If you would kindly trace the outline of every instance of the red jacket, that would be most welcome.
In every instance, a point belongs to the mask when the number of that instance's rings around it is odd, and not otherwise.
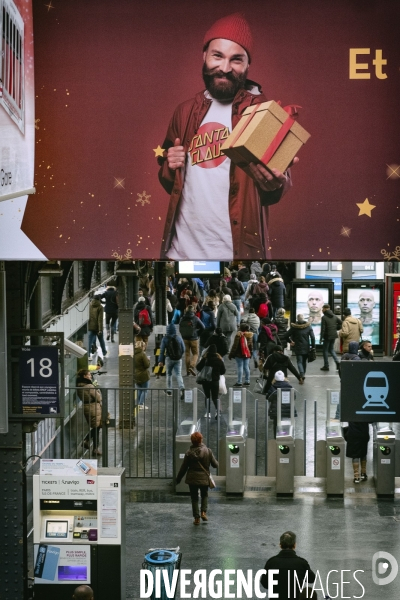
[[[290,172],[288,172],[288,181],[281,189],[271,192],[265,192],[259,189],[255,182],[241,169],[235,166],[232,161],[230,171],[229,210],[234,252],[233,258],[248,259],[270,258],[268,234],[268,206],[277,203],[291,185]],[[166,151],[173,146],[175,139],[179,138],[187,153],[191,141],[198,129],[211,104],[212,100],[205,98],[204,91],[198,93],[195,97],[179,105],[175,111],[169,126],[163,147]],[[159,179],[164,188],[171,195],[166,219],[161,252],[161,258],[167,258],[169,249],[174,235],[174,223],[179,202],[181,197],[183,185],[181,168],[174,171],[168,168],[166,157],[158,160],[161,165],[159,173]],[[243,111],[250,105],[265,102],[266,98],[263,94],[255,95],[244,89],[237,92],[232,105],[232,131],[238,122]],[[249,81],[249,85],[258,85]]]

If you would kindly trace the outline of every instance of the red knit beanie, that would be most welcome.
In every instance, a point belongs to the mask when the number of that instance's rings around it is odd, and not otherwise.
[[[248,22],[245,19],[241,13],[234,13],[234,14],[224,17],[215,22],[207,32],[204,38],[203,50],[211,40],[220,38],[232,41],[243,47],[247,52],[250,63],[253,44],[253,40]]]

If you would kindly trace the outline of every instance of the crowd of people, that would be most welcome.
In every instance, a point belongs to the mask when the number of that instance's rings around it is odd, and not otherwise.
[[[225,267],[224,277],[196,278],[176,278],[170,267],[166,288],[167,333],[163,336],[154,371],[166,375],[166,394],[171,397],[175,386],[184,398],[185,378],[197,377],[204,371],[210,371],[207,379],[196,379],[202,386],[205,397],[205,417],[211,418],[211,405],[215,410],[215,420],[221,415],[221,397],[226,391],[224,377],[228,360],[234,360],[236,369],[235,388],[248,387],[252,379],[262,377],[261,390],[269,402],[268,414],[273,424],[274,436],[277,428],[277,390],[292,387],[288,380],[288,373],[292,374],[301,386],[305,382],[308,363],[316,359],[316,345],[321,343],[323,358],[322,371],[330,371],[329,354],[333,360],[340,378],[342,361],[374,361],[371,341],[363,338],[363,321],[353,316],[349,307],[344,309],[342,318],[327,304],[321,305],[320,339],[316,339],[312,318],[299,314],[290,323],[285,314],[286,287],[276,265],[239,262],[230,268]],[[138,299],[133,308],[134,346],[134,380],[137,391],[136,402],[138,410],[148,410],[146,399],[151,380],[150,356],[145,353],[155,324],[155,288],[152,272],[141,272]],[[95,295],[90,305],[89,326],[89,348],[92,353],[98,337],[104,359],[108,355],[103,335],[104,319],[107,341],[114,342],[118,324],[118,294],[115,282],[111,282],[103,293]],[[101,394],[94,391],[89,370],[78,373],[77,385],[89,391],[79,393],[88,407],[84,415],[92,430],[84,444],[93,443],[94,454],[100,454],[98,447]],[[355,484],[366,480],[365,462],[366,452],[353,449],[350,442],[348,454],[353,460]],[[349,436],[367,436],[350,423]],[[396,347],[393,360],[400,360],[400,347]],[[341,343],[341,360],[336,351]],[[296,367],[291,360],[292,353],[296,360]],[[192,387],[196,383],[192,380],[186,386]]]

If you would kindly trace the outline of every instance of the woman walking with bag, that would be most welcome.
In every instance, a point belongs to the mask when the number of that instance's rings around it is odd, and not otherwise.
[[[208,490],[210,486],[210,465],[217,469],[218,464],[211,450],[203,442],[203,437],[200,432],[196,432],[191,435],[192,445],[186,453],[183,462],[176,479],[178,485],[186,473],[185,483],[189,485],[194,521],[194,525],[200,525],[200,516],[203,521],[207,521],[208,495]],[[201,515],[199,509],[199,497],[198,499],[199,489],[201,497]]]
[[[220,376],[225,374],[226,369],[224,363],[221,357],[217,352],[217,348],[215,344],[211,344],[206,351],[196,367],[199,372],[205,367],[212,367],[211,381],[203,381],[202,384],[205,396],[206,408],[206,417],[211,418],[210,409],[210,396],[214,404],[216,410],[215,419],[218,420],[218,413],[221,414],[221,410],[218,410],[219,388]]]

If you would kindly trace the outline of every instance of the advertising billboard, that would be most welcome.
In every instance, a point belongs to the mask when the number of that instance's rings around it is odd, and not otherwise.
[[[384,287],[384,282],[381,280],[365,280],[357,282],[349,281],[343,281],[342,288],[342,297],[343,307],[350,308],[352,316],[360,320],[363,328],[362,339],[371,341],[374,350],[383,349],[384,341],[384,327],[385,319],[384,312],[385,308]]]
[[[293,322],[297,317],[297,315],[302,314],[305,321],[307,321],[311,324],[315,337],[316,344],[319,345],[321,337],[321,328],[322,308],[324,304],[329,304],[333,308],[333,281],[321,280],[317,283],[311,285],[309,281],[299,280],[295,280],[292,285],[292,304],[291,311]]]
[[[27,201],[27,194],[34,193],[34,152],[35,148],[34,75],[33,63],[34,59],[33,38],[32,5],[30,1],[18,0],[0,0],[0,259],[14,259],[18,258],[33,259],[45,258],[39,250],[21,230],[21,224]]]
[[[105,0],[71,1],[56,4],[34,3],[37,131],[36,158],[36,195],[29,199],[22,223],[22,230],[47,258],[116,260],[125,258],[190,260],[273,259],[288,260],[380,260],[393,254],[398,243],[400,163],[398,148],[400,124],[396,116],[399,93],[397,27],[400,5],[389,0],[363,3],[284,0],[277,2],[226,0],[196,4],[179,0],[169,3],[154,0],[140,5],[124,0],[109,3]],[[312,136],[296,150],[299,160],[288,170],[275,169],[265,157],[275,142],[280,150],[299,125]],[[224,154],[222,146],[236,147],[244,134],[263,145],[271,118],[277,130],[265,152],[247,149],[246,160]],[[277,115],[283,106],[294,125],[286,132]],[[234,15],[244,11],[245,25]],[[263,156],[269,170],[257,163]],[[225,48],[219,47],[221,39],[230,42]]]

